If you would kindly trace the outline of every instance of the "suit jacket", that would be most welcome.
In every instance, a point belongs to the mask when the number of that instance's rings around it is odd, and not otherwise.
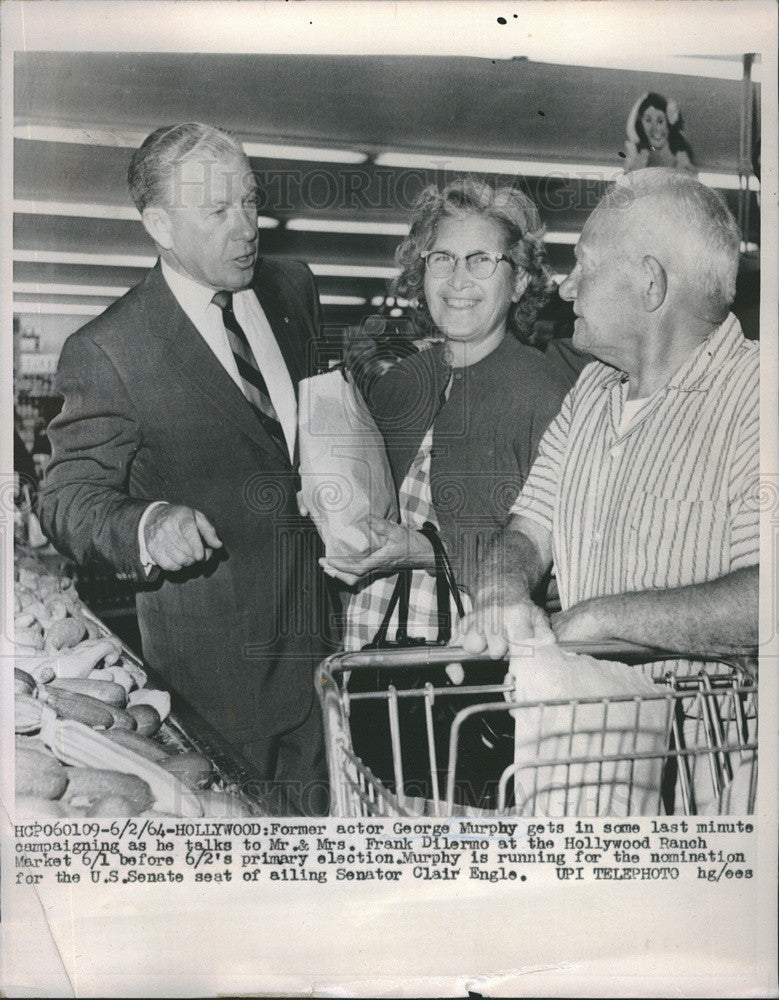
[[[297,512],[295,470],[172,295],[158,263],[138,286],[67,340],[61,355],[56,383],[65,405],[49,429],[53,451],[40,502],[42,525],[56,547],[81,563],[98,559],[123,577],[145,584],[137,544],[138,521],[150,501],[163,500],[200,509],[215,527],[224,546],[206,564],[159,576],[139,589],[137,605],[145,658],[196,710],[234,742],[275,735],[300,723],[310,709],[313,696],[312,668],[322,654],[316,532]],[[295,387],[305,375],[319,329],[319,302],[313,277],[305,264],[260,260],[252,284],[277,339]]]

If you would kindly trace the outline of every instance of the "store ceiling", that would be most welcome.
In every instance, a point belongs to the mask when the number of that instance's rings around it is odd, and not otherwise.
[[[263,216],[269,220],[260,235],[265,254],[302,258],[315,266],[329,322],[350,322],[371,309],[370,299],[384,292],[398,234],[355,232],[354,223],[405,223],[415,194],[427,183],[442,181],[449,156],[524,161],[514,177],[537,202],[550,235],[550,260],[556,273],[568,273],[575,236],[608,180],[619,168],[625,121],[633,101],[648,88],[675,96],[688,122],[687,135],[702,171],[719,176],[718,183],[737,184],[742,83],[732,80],[472,58],[30,52],[17,54],[15,68],[14,219],[14,300],[18,313],[96,313],[140,278],[153,249],[126,196],[126,168],[137,139],[163,124],[196,119],[231,128],[243,141],[341,150],[356,163],[323,162],[313,151],[307,160],[252,154],[251,161],[264,189]],[[438,166],[410,167],[382,165],[387,153],[431,154]],[[348,224],[342,233],[311,232],[311,220]],[[358,298],[354,305],[338,304],[343,295]],[[735,208],[736,190],[723,191]]]

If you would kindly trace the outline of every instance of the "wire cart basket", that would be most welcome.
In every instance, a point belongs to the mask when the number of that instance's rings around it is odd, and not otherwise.
[[[629,644],[560,644],[563,649],[633,665],[645,664],[653,685],[646,694],[523,701],[510,700],[515,688],[505,677],[507,664],[453,648],[434,646],[334,654],[317,669],[316,686],[322,706],[331,789],[331,814],[341,816],[545,815],[554,816],[753,814],[757,781],[757,656],[707,655],[689,672],[677,671],[677,653]],[[444,667],[455,662],[466,668],[466,684],[449,684]],[[361,683],[361,676],[375,678],[372,684]]]

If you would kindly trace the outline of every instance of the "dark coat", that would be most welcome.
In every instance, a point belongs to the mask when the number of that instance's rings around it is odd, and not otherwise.
[[[208,563],[158,577],[140,589],[136,599],[145,659],[176,690],[231,741],[245,741],[273,735],[297,725],[310,710],[313,694],[312,666],[322,656],[315,531],[297,512],[295,471],[172,295],[158,263],[138,286],[67,340],[62,352],[56,383],[65,405],[49,429],[53,449],[40,504],[42,526],[57,548],[81,563],[98,559],[124,578],[144,583],[136,536],[140,517],[150,501],[163,500],[201,510],[214,526],[224,546]],[[319,302],[310,269],[296,262],[259,261],[252,285],[278,341],[296,390],[319,333]]]

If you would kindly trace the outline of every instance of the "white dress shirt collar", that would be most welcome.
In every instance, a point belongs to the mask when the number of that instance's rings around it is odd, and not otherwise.
[[[297,426],[297,406],[294,387],[281,350],[257,296],[251,287],[235,293],[233,299],[236,319],[243,329],[254,357],[267,385],[268,392],[283,429],[290,457],[294,455]],[[221,310],[215,304],[211,307],[214,290],[177,271],[161,260],[162,274],[179,304],[224,369],[243,394],[243,385],[224,325]]]
[[[214,290],[201,284],[189,276],[177,271],[161,259],[161,268],[163,276],[175,297],[184,310],[193,320],[197,316],[201,321],[194,324],[199,328],[202,324],[202,319],[215,294]]]

